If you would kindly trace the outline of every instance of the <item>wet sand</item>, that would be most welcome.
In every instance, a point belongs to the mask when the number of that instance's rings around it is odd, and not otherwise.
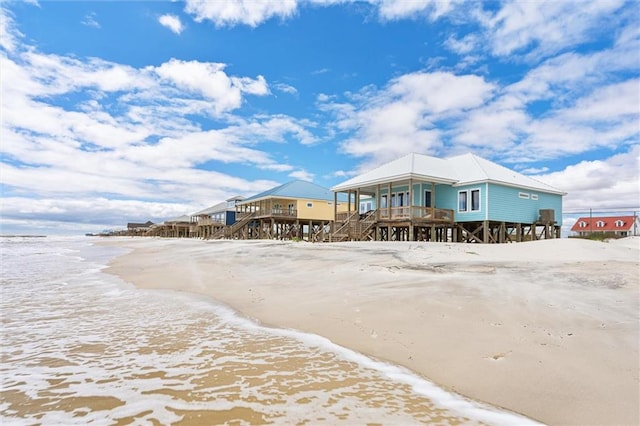
[[[639,298],[640,238],[630,238],[606,243],[569,239],[498,245],[386,242],[316,244],[273,241],[207,241],[182,239],[120,238],[101,242],[131,248],[132,252],[114,260],[108,271],[140,287],[173,289],[206,295],[228,305],[243,314],[270,326],[296,329],[321,335],[343,346],[406,367],[449,390],[551,424],[640,424]]]

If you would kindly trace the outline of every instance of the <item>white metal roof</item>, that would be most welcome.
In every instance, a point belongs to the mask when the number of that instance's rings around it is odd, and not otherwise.
[[[191,216],[189,215],[183,215],[178,217],[166,220],[164,223],[166,224],[173,223],[177,223],[190,222],[191,220]]]
[[[227,202],[222,202],[192,214],[192,216],[208,215],[211,214],[226,211],[227,207]]]
[[[457,186],[483,182],[492,182],[557,194],[564,194],[560,190],[473,154],[466,154],[442,159],[415,153],[411,153],[346,181],[333,187],[332,191],[343,191],[402,180],[409,179],[426,180],[432,182],[449,184]]]
[[[411,178],[420,178],[432,180],[438,182],[454,184],[458,180],[453,171],[446,160],[419,154],[412,153],[380,166],[370,171],[357,176],[331,188],[334,191],[339,191],[353,189],[360,187],[396,181]]]

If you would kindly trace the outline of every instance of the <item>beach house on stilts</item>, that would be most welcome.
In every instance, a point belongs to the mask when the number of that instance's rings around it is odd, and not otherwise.
[[[190,236],[190,231],[192,223],[190,215],[185,215],[175,218],[169,219],[158,225],[151,228],[147,235],[152,236],[175,238],[185,238]]]
[[[559,237],[562,219],[562,191],[534,179],[472,154],[460,155],[444,159],[412,153],[357,176],[333,187],[336,201],[340,195],[347,195],[346,212],[334,212],[336,219],[328,236],[329,241],[359,240],[436,241],[492,243],[514,242]]]
[[[232,225],[236,222],[236,204],[245,198],[241,196],[235,196],[215,205],[195,213],[191,217],[193,232],[195,237],[207,239],[212,238],[222,238],[226,228]]]
[[[334,196],[331,190],[310,182],[299,180],[295,180],[273,188],[238,202],[236,206],[236,216],[237,222],[227,230],[226,238],[251,239],[290,239],[297,238],[312,241],[321,241],[330,228],[330,224],[334,219],[334,210],[343,211],[347,207],[343,202],[347,196]]]

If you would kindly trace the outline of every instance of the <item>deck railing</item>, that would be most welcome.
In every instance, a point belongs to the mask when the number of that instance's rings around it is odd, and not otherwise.
[[[283,217],[288,217],[297,218],[297,209],[283,208],[273,208],[267,209],[259,210],[255,212],[237,212],[236,217],[238,221],[242,220],[245,216],[252,215],[257,218],[261,216],[261,218],[274,216]]]
[[[197,222],[197,226],[219,225],[223,225],[225,224],[224,220],[220,219],[206,218],[202,218]]]
[[[454,217],[454,212],[450,209],[443,209],[431,207],[413,206],[404,206],[402,207],[382,208],[378,210],[378,220],[385,220],[410,219],[420,219],[440,221],[447,221],[452,222]]]

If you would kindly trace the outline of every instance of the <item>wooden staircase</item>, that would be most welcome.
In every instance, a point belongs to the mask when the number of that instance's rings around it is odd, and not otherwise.
[[[372,231],[376,222],[376,211],[372,210],[361,216],[358,211],[351,213],[342,223],[336,223],[337,227],[333,232],[325,236],[325,241],[333,242],[350,241],[362,241],[375,239]]]
[[[223,235],[217,238],[229,238],[240,237],[239,233],[247,224],[252,221],[258,212],[252,212],[230,226],[222,228]],[[214,234],[217,235],[221,232],[219,231]],[[216,238],[215,236],[212,238]]]

